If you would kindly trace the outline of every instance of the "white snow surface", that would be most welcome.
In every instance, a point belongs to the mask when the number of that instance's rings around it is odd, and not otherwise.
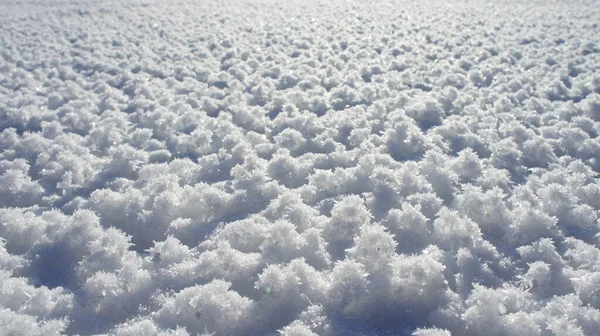
[[[600,8],[597,1],[437,0],[316,1],[232,0],[132,1],[0,1],[0,335],[340,335],[501,336],[600,335]]]

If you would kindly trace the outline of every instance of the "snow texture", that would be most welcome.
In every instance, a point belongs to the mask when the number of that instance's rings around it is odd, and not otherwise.
[[[80,1],[0,0],[0,335],[287,335],[543,336],[599,335],[600,321],[600,7],[595,0],[462,0],[378,1],[172,0]]]

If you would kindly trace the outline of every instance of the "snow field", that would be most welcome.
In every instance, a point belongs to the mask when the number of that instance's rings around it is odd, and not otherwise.
[[[353,1],[187,1],[0,1],[0,335],[106,334],[111,335],[413,335],[417,336],[478,335],[598,335],[600,319],[600,9],[594,1],[376,1],[369,4]]]

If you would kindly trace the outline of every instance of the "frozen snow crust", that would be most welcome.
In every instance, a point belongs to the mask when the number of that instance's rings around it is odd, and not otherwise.
[[[598,335],[600,331],[600,180],[600,13],[597,1],[373,1],[202,1],[127,2],[94,1],[0,1],[0,335],[108,334],[113,335],[519,335]]]

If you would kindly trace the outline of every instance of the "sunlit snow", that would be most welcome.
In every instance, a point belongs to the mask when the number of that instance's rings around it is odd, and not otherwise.
[[[418,0],[332,1],[218,0],[118,1],[0,0],[0,335],[282,335],[547,336],[600,334],[600,6],[596,0]]]

